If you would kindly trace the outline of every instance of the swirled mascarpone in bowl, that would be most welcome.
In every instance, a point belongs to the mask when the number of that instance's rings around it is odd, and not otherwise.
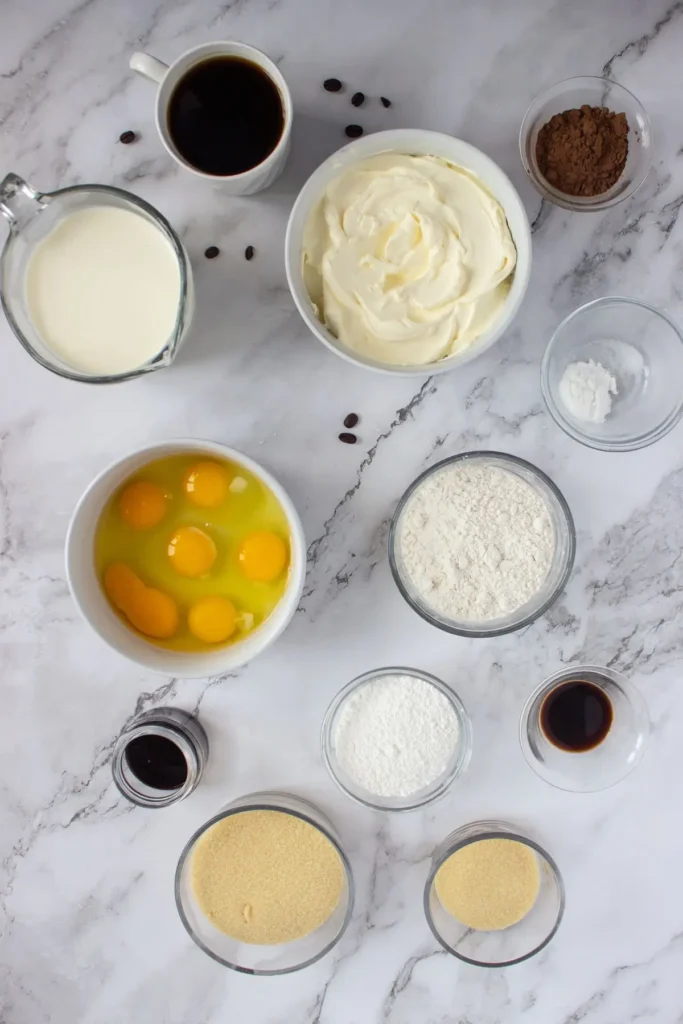
[[[330,182],[308,218],[303,234],[302,269],[305,286],[318,318],[339,341],[353,352],[381,363],[409,367],[437,362],[468,348],[497,320],[505,304],[515,270],[517,253],[503,208],[474,173],[437,156],[382,153],[348,167]]]

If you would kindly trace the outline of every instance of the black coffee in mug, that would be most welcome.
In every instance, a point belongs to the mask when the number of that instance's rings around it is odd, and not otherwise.
[[[264,70],[248,59],[228,55],[209,58],[192,66],[176,85],[169,102],[167,118],[170,137],[179,155],[191,166],[204,173],[217,176],[232,176],[251,170],[264,161],[275,149],[283,133],[285,118],[282,97],[276,85]]]

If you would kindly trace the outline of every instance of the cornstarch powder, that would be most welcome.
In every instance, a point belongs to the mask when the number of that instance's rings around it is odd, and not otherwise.
[[[384,797],[408,797],[433,783],[446,769],[458,743],[459,725],[456,714],[447,698],[434,686],[421,678],[407,675],[386,675],[369,681],[348,697],[340,709],[332,737],[332,742],[339,764],[356,784],[370,793]]]
[[[612,397],[619,393],[616,378],[599,362],[589,360],[585,362],[575,362],[568,365],[565,369],[559,384],[559,393],[562,401],[571,415],[583,422],[600,424],[604,422],[611,411]]]
[[[552,564],[556,544],[554,527],[548,505],[532,486],[516,474],[489,464],[476,464],[464,459],[428,477],[408,501],[399,526],[399,551],[405,577],[418,596],[426,605],[445,618],[476,621],[492,620],[510,613],[524,604],[542,587]]]

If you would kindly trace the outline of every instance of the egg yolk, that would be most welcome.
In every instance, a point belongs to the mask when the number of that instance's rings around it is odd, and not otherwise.
[[[166,497],[161,487],[147,481],[137,481],[126,487],[119,498],[119,509],[121,517],[128,525],[137,530],[148,529],[158,524],[163,518],[166,513]]]
[[[209,596],[198,601],[190,609],[188,616],[188,625],[190,630],[195,637],[205,643],[213,644],[225,641],[234,633],[236,626],[237,612],[232,602],[225,598],[218,596]]]
[[[145,589],[144,583],[129,567],[122,563],[115,563],[107,567],[104,576],[104,584],[107,595],[116,608],[124,612],[134,594],[138,593]]]
[[[167,550],[168,556],[175,571],[182,576],[194,578],[207,574],[213,566],[217,553],[214,541],[201,528],[184,526],[177,529],[171,538]]]
[[[185,479],[185,489],[188,499],[197,506],[205,508],[215,508],[222,504],[226,497],[230,483],[230,477],[227,471],[218,463],[209,461],[201,461],[191,467]]]
[[[177,633],[179,623],[179,613],[175,602],[169,595],[155,588],[146,586],[136,573],[121,563],[114,563],[107,568],[104,577],[105,591],[116,608],[123,612],[134,627],[143,634],[160,639],[168,639]]]
[[[251,533],[244,538],[240,544],[238,552],[238,559],[241,570],[246,577],[253,581],[260,582],[272,582],[281,574],[287,562],[288,556],[287,545],[278,535],[267,531]]]

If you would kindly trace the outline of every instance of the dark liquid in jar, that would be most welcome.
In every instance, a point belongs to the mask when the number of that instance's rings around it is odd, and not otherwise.
[[[602,689],[595,684],[585,680],[570,680],[560,684],[546,696],[541,707],[540,718],[541,728],[550,742],[560,749],[571,752],[585,752],[597,747],[607,736],[613,721],[613,708],[609,699]]]
[[[191,67],[175,87],[169,103],[167,121],[171,138],[179,154],[192,166],[205,173],[218,176],[236,175],[251,170],[265,160],[277,146],[284,128],[284,110],[279,90],[268,74],[251,61],[231,56],[209,58]]]
[[[126,747],[125,756],[128,767],[140,782],[151,788],[165,791],[179,789],[187,780],[188,768],[184,754],[173,741],[163,736],[150,734],[136,737]]]

